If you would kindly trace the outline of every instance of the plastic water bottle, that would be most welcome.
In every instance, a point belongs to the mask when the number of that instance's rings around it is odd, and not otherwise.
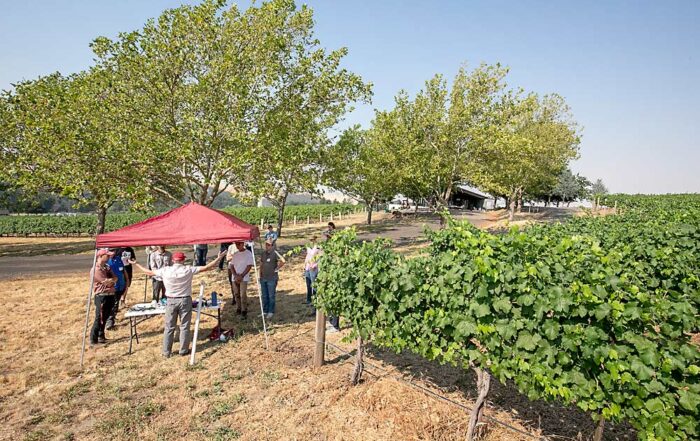
[[[218,303],[217,294],[214,290],[211,294],[211,306],[218,306]]]

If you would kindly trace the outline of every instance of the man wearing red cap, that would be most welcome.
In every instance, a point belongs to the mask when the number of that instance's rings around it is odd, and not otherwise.
[[[91,277],[93,280],[93,287],[95,310],[95,320],[90,335],[90,342],[91,346],[101,343],[106,343],[105,332],[105,327],[106,321],[113,308],[115,301],[115,285],[118,279],[112,272],[107,262],[115,254],[107,249],[101,249],[97,251],[95,267],[91,271]]]
[[[219,261],[226,253],[221,253],[216,259],[205,266],[199,267],[184,265],[185,254],[181,252],[174,252],[171,257],[174,265],[152,270],[148,270],[136,262],[132,261],[145,274],[162,278],[166,293],[167,300],[165,318],[163,348],[163,357],[170,357],[173,343],[175,327],[179,316],[180,322],[180,341],[179,354],[183,356],[189,354],[191,316],[192,312],[192,281],[194,274],[205,272],[215,268]]]

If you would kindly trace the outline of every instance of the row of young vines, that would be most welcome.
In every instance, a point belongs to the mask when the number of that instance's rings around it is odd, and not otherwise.
[[[663,197],[609,197],[626,210],[622,215],[576,218],[564,223],[512,230],[502,235],[493,235],[463,223],[452,222],[444,229],[428,234],[431,241],[427,254],[409,259],[391,250],[386,241],[358,242],[353,230],[341,232],[324,246],[316,303],[327,312],[346,317],[352,323],[355,336],[398,352],[408,350],[431,360],[477,369],[477,374],[489,372],[501,382],[510,380],[531,399],[558,400],[590,412],[602,431],[602,421],[627,421],[638,430],[639,439],[699,439],[700,352],[692,337],[700,331],[700,195],[682,195]]]
[[[0,216],[0,235],[9,236],[44,235],[64,236],[69,235],[94,235],[97,227],[97,216],[90,214],[80,214],[63,216],[47,215]],[[284,222],[292,222],[296,219],[300,223],[307,222],[316,222],[320,219],[329,220],[331,215],[336,216],[355,212],[361,208],[350,204],[315,204],[313,205],[296,205],[288,206],[285,210]],[[275,207],[231,207],[223,210],[251,224],[258,225],[262,221],[266,223],[276,223],[277,211]],[[109,213],[106,219],[105,231],[109,232],[145,220],[157,213]]]

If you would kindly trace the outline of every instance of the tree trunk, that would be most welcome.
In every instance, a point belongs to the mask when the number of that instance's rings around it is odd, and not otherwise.
[[[277,231],[278,237],[282,237],[282,228],[284,216],[284,212],[288,195],[288,191],[285,189],[284,194],[277,207]]]
[[[366,203],[367,209],[367,225],[371,225],[372,219],[372,202],[368,202],[370,203]]]
[[[107,207],[99,207],[97,211],[97,229],[96,234],[100,234],[104,233],[106,222]]]
[[[517,192],[517,202],[516,204],[517,208],[517,212],[522,212],[523,202],[523,193],[522,189],[518,189]]]
[[[363,356],[364,350],[364,346],[362,337],[358,337],[357,342],[357,350],[355,360],[355,365],[353,371],[351,375],[351,381],[352,385],[356,385],[360,382],[361,378],[364,368]]]
[[[515,191],[508,199],[508,203],[509,215],[508,219],[509,221],[513,221],[516,207],[515,208],[516,200],[516,196]]]
[[[597,426],[592,439],[594,441],[602,441],[603,439],[604,427],[604,423],[605,421],[602,415],[598,416],[600,418]]]
[[[477,426],[480,422],[482,415],[486,396],[488,393],[490,385],[490,375],[486,370],[479,368],[473,368],[477,376],[477,382],[478,396],[475,404],[472,410],[468,427],[466,441],[472,441],[480,430],[477,430]]]

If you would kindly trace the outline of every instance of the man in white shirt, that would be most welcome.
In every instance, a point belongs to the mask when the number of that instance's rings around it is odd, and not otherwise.
[[[145,268],[132,259],[131,263],[148,275],[162,278],[166,293],[167,300],[165,316],[163,347],[163,357],[170,357],[173,343],[175,327],[179,316],[180,322],[180,341],[179,354],[183,356],[189,354],[191,316],[192,312],[192,281],[194,274],[205,272],[214,268],[226,253],[221,253],[215,260],[203,267],[196,267],[184,265],[185,255],[181,252],[174,252],[172,256],[173,265],[151,270]]]
[[[247,315],[247,287],[250,280],[250,271],[254,264],[253,255],[252,251],[246,249],[243,242],[235,242],[237,252],[231,255],[229,259],[229,267],[231,271],[231,282],[232,294],[236,303],[236,313],[241,315],[245,319]]]

